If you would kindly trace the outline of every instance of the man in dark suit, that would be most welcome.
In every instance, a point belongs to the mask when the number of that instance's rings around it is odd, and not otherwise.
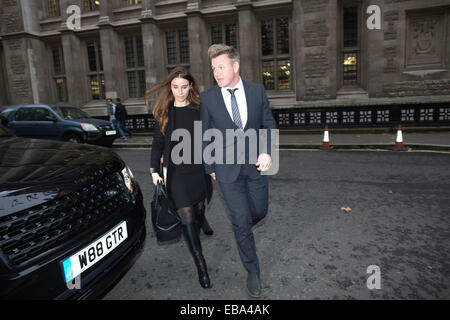
[[[230,213],[232,224],[236,239],[240,257],[244,266],[248,273],[247,282],[248,293],[253,297],[259,297],[261,293],[260,270],[252,228],[255,224],[266,216],[268,209],[268,176],[260,173],[267,171],[272,164],[269,147],[267,152],[260,152],[258,144],[257,159],[253,163],[249,153],[250,146],[246,145],[245,150],[245,162],[235,160],[239,157],[237,143],[235,137],[230,141],[223,143],[224,155],[230,151],[230,145],[234,152],[233,162],[225,161],[209,163],[205,160],[205,171],[218,181]],[[244,133],[253,131],[259,134],[260,128],[275,129],[276,126],[263,85],[242,80],[239,74],[240,58],[239,54],[235,48],[217,44],[211,46],[208,51],[214,75],[218,85],[211,88],[201,94],[201,119],[204,133],[209,129],[215,129],[220,131],[223,137],[227,136],[227,131],[234,130]],[[204,143],[204,150],[208,144]]]

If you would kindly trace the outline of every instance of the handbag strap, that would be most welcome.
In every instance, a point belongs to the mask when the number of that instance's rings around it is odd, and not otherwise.
[[[177,221],[178,222],[168,228],[165,228],[159,225],[158,220],[159,222],[159,211],[156,219],[156,223],[157,227],[161,229],[161,230],[168,231],[172,229],[178,225],[180,222],[181,224],[181,219],[176,210],[173,206],[163,185],[158,181],[156,188],[155,195],[155,207],[157,207],[160,205],[159,200],[160,199],[159,195],[162,195],[165,199],[169,200],[167,201],[168,207],[168,213],[176,218]]]

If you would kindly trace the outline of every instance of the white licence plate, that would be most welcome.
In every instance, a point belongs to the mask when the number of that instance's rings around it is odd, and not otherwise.
[[[105,134],[108,135],[115,135],[116,134],[116,130],[109,130],[111,131],[106,131]]]
[[[102,236],[102,237],[96,240],[78,252],[62,262],[62,266],[66,282],[72,281],[76,277],[88,269],[102,259],[122,243],[128,236],[126,222],[122,221],[121,223]]]

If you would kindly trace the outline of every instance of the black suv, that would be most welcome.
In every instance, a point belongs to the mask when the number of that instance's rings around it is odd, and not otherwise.
[[[7,118],[8,122],[8,127],[16,136],[32,138],[58,140],[79,143],[87,143],[108,146],[112,145],[117,135],[117,133],[110,122],[104,120],[92,118],[84,111],[76,107],[65,105],[11,105],[0,108],[0,114]]]
[[[131,266],[142,250],[146,235],[145,222],[146,214],[141,191],[130,170],[119,156],[105,148],[64,142],[21,138],[11,135],[5,127],[0,126],[0,299],[80,299],[101,297]]]

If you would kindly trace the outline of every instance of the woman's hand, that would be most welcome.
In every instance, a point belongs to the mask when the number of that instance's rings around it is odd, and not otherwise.
[[[159,181],[163,184],[164,184],[164,180],[162,179],[158,173],[152,173],[152,179],[155,186],[157,185],[158,181]]]

